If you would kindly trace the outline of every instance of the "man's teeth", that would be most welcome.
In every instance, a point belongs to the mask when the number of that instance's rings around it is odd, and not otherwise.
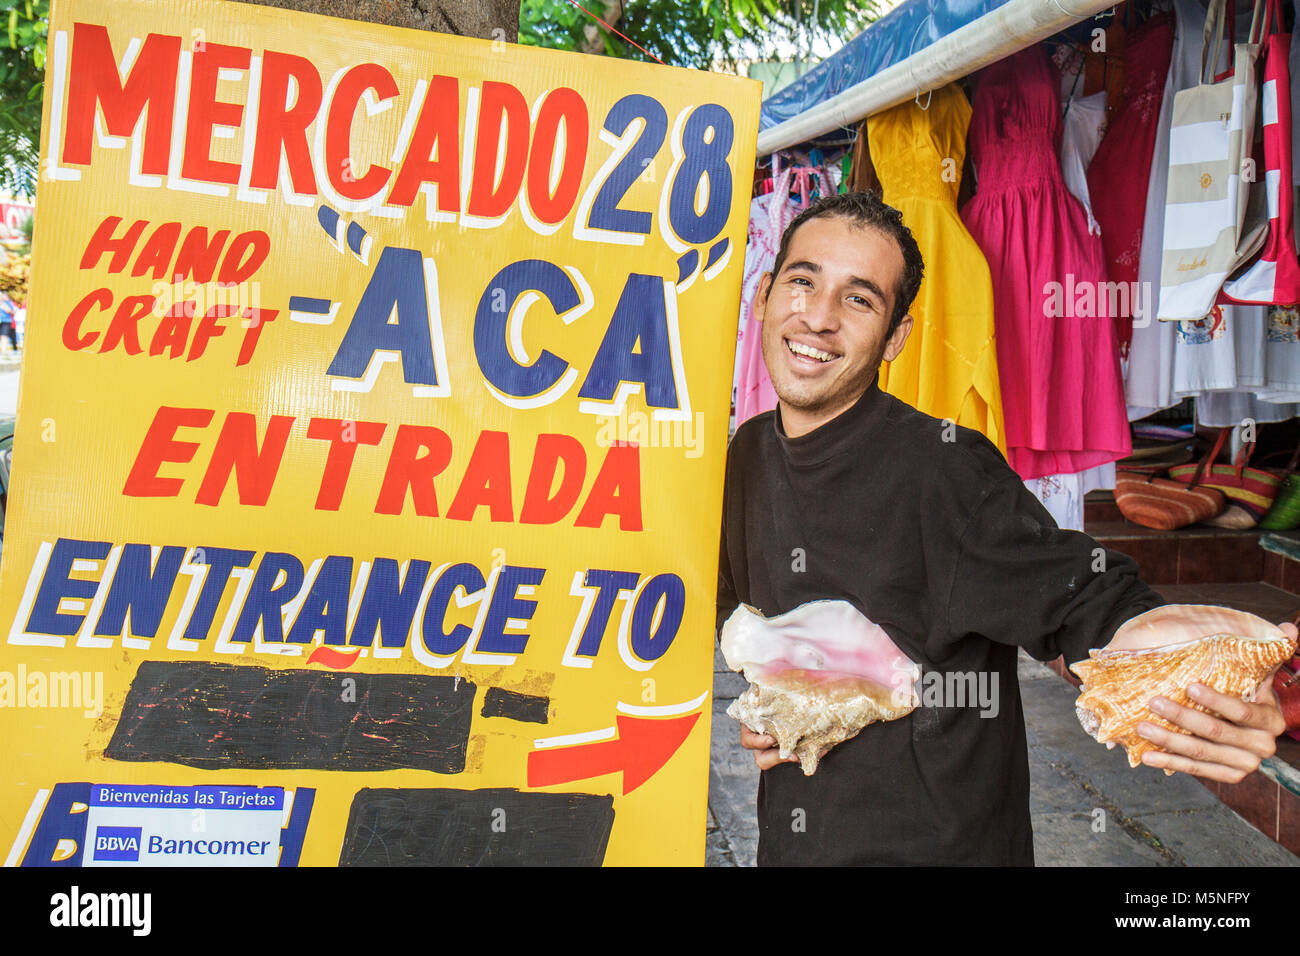
[[[787,341],[787,344],[791,351],[797,354],[816,359],[823,362],[829,361],[836,357],[835,355],[794,341]]]

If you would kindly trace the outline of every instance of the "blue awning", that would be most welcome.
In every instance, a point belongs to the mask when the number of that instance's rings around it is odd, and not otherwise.
[[[761,105],[760,132],[794,117],[893,65],[899,63],[943,37],[997,9],[1009,0],[906,0],[902,4],[874,23],[805,75],[766,99]]]

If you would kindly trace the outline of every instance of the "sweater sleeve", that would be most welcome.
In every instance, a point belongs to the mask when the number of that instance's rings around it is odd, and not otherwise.
[[[999,643],[1019,645],[1038,660],[1050,660],[1063,654],[1068,664],[1086,657],[1089,649],[1106,645],[1122,623],[1147,610],[1168,603],[1140,580],[1134,560],[1104,547],[1082,532],[1059,529],[1041,504],[1014,474],[994,483],[976,507],[960,538],[947,605],[948,638],[955,641],[974,633]]]

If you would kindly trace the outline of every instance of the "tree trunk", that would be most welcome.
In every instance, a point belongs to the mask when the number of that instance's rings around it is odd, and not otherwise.
[[[580,52],[596,55],[604,55],[605,49],[603,33],[604,29],[598,23],[593,20],[584,28],[585,41]],[[600,15],[603,20],[612,26],[617,26],[623,13],[624,3],[629,0],[604,0],[603,11]]]
[[[520,0],[237,0],[257,4],[380,24],[517,43]]]

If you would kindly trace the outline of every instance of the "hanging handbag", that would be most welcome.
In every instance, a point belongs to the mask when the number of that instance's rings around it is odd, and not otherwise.
[[[1227,500],[1227,506],[1222,514],[1207,522],[1216,526],[1242,530],[1253,528],[1269,511],[1284,479],[1273,473],[1259,468],[1248,468],[1247,464],[1254,450],[1254,442],[1244,443],[1234,464],[1213,464],[1231,430],[1223,427],[1212,449],[1198,466],[1186,465],[1175,466],[1169,470],[1170,477],[1176,481],[1189,482],[1194,476],[1200,476],[1200,485],[1221,491]]]
[[[1300,525],[1300,477],[1294,473],[1300,461],[1300,447],[1296,448],[1286,466],[1278,475],[1280,483],[1271,508],[1257,526],[1262,530],[1276,531],[1292,529]],[[1261,466],[1270,458],[1287,453],[1282,451],[1267,456],[1257,464]]]
[[[1261,249],[1267,234],[1267,221],[1247,220],[1247,208],[1251,184],[1241,173],[1248,165],[1257,119],[1258,83],[1256,78],[1263,0],[1256,0],[1248,41],[1234,45],[1232,75],[1216,82],[1206,82],[1207,57],[1211,75],[1218,64],[1224,28],[1231,37],[1235,29],[1225,14],[1226,0],[1211,0],[1206,18],[1198,84],[1174,95],[1169,151],[1170,165],[1168,180],[1158,318],[1164,320],[1199,320],[1210,311],[1226,278]]]
[[[1211,488],[1198,487],[1202,472],[1210,459],[1206,457],[1198,464],[1190,482],[1184,483],[1128,471],[1117,473],[1114,495],[1118,507],[1126,519],[1140,525],[1158,530],[1174,530],[1189,525],[1206,521],[1222,513],[1226,507],[1226,499],[1221,491]]]
[[[1252,188],[1251,205],[1264,201],[1266,208],[1259,214],[1268,216],[1268,232],[1262,253],[1241,275],[1226,281],[1219,297],[1219,302],[1253,304],[1289,304],[1300,301],[1300,259],[1297,255],[1292,145],[1293,125],[1289,58],[1292,36],[1282,32],[1281,14],[1277,7],[1277,0],[1266,0],[1263,34],[1263,79],[1259,105],[1263,168]]]

